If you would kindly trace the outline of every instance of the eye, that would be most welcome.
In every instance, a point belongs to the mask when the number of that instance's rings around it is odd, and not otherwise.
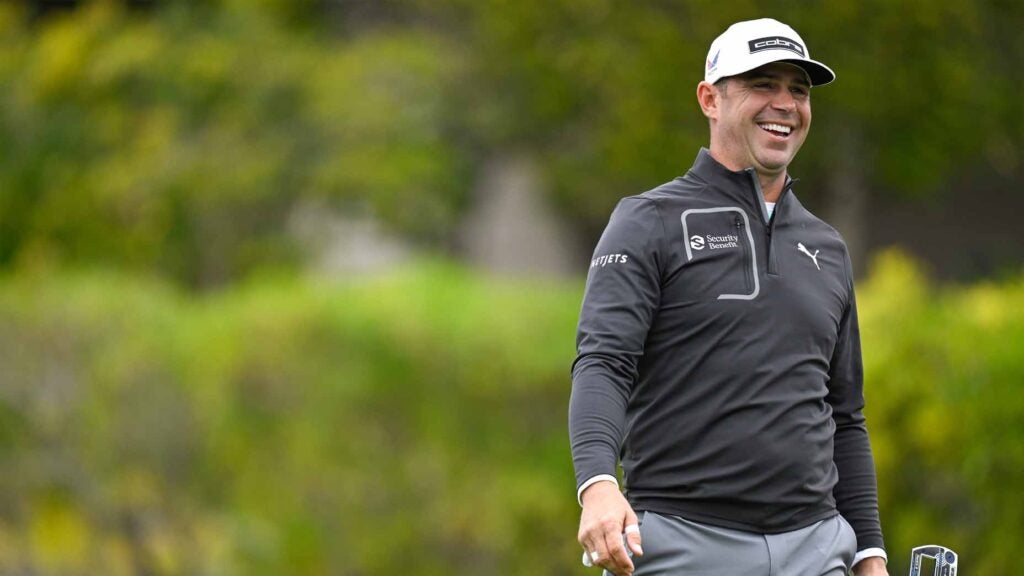
[[[801,96],[806,96],[809,94],[809,90],[805,87],[800,86],[796,86],[790,89],[795,94]]]

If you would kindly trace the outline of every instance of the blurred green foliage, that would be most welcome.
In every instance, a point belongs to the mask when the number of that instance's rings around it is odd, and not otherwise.
[[[814,90],[814,127],[792,170],[801,180],[801,197],[820,196],[835,188],[835,180],[849,177],[837,168],[850,163],[857,174],[866,175],[864,193],[934,194],[949,176],[981,166],[1011,175],[1020,168],[1024,131],[1020,94],[1024,80],[1017,58],[1023,48],[1024,4],[1011,2],[962,0],[941,3],[833,0],[827,2],[678,0],[407,0],[419,6],[423,14],[462,24],[452,29],[479,55],[468,63],[476,85],[459,93],[470,94],[472,127],[494,148],[524,146],[539,151],[563,211],[597,232],[620,197],[640,192],[682,174],[690,165],[698,147],[708,145],[707,126],[694,97],[710,42],[735,21],[771,16],[794,26],[808,43],[812,56],[829,64],[837,72],[837,83]]]
[[[15,5],[0,5],[0,251],[0,267],[30,268],[63,265],[99,264],[164,276],[187,286],[210,287],[237,280],[258,267],[292,267],[298,260],[297,248],[288,233],[288,217],[299,203],[309,202],[356,212],[371,209],[412,237],[437,241],[452,227],[464,168],[444,137],[447,81],[459,64],[441,38],[414,30],[342,41],[300,34],[241,2],[231,10],[172,3],[148,15],[129,12],[115,2],[91,2],[73,12],[50,17],[30,29]]]
[[[853,193],[933,193],[950,177],[982,170],[1018,178],[1024,141],[1023,74],[1016,57],[1024,50],[1024,4],[1010,2],[729,2],[678,0],[399,0],[343,3],[273,0],[157,1],[149,9],[131,11],[115,0],[82,0],[78,9],[33,21],[13,2],[0,8],[0,269],[100,263],[171,279],[182,285],[203,288],[226,285],[261,268],[294,268],[304,256],[289,230],[289,217],[304,205],[371,214],[422,245],[450,247],[482,159],[527,153],[538,162],[564,218],[590,238],[601,229],[615,201],[681,174],[707,139],[707,125],[694,100],[708,43],[732,21],[771,14],[799,28],[817,56],[838,71],[837,84],[815,91],[815,128],[794,167],[804,198],[826,195],[839,182],[859,181]]]
[[[1019,556],[1013,546],[1024,538],[1024,428],[1024,399],[1019,390],[1024,378],[1024,306],[1024,276],[957,289],[933,288],[910,260],[894,252],[881,256],[869,281],[861,284],[859,295],[868,401],[867,411],[878,470],[883,526],[891,553],[890,573],[906,573],[910,546],[938,542],[960,552],[963,572],[978,575],[1015,574]]]
[[[427,263],[374,280],[329,285],[296,278],[302,255],[289,229],[292,212],[305,205],[372,214],[416,241],[436,246],[449,242],[481,158],[527,150],[539,159],[566,216],[592,229],[603,224],[614,201],[679,174],[707,135],[693,97],[708,41],[734,20],[771,14],[794,25],[840,77],[835,86],[815,92],[816,127],[795,168],[813,195],[848,148],[831,144],[839,134],[860,143],[856,166],[878,187],[919,194],[971,164],[1018,174],[1024,131],[1021,99],[1024,4],[1001,2],[712,2],[708,0],[401,0],[344,4],[331,20],[318,0],[169,0],[139,12],[105,0],[33,21],[18,3],[0,3],[0,502],[0,574],[581,574],[565,417],[574,327],[582,283],[548,284],[485,279],[450,264]],[[1024,535],[1023,399],[1016,390],[1024,379],[1024,276],[960,288],[937,288],[906,258],[890,253],[860,287],[869,407],[893,575],[903,572],[910,546],[936,541],[960,551],[964,569],[981,576],[1014,573],[1016,545]]]
[[[0,280],[0,566],[1,573],[69,574],[416,574],[583,574],[575,541],[578,515],[565,426],[573,336],[582,283],[548,284],[486,279],[449,264],[426,263],[386,277],[338,285],[288,279],[268,279],[206,296],[191,296],[163,284],[115,274],[25,274]],[[970,288],[936,289],[908,259],[891,253],[880,260],[859,292],[871,424],[893,575],[905,572],[910,546],[937,541],[960,551],[963,569],[977,576],[1011,574],[1017,564],[1015,546],[1024,534],[1024,443],[1020,425],[1024,412],[1019,386],[1024,377],[1024,276]]]
[[[576,554],[571,525],[576,508],[565,438],[566,378],[578,293],[561,287],[524,286],[482,281],[452,267],[433,265],[384,280],[346,287],[274,280],[201,299],[188,298],[159,285],[117,276],[94,275],[7,279],[0,284],[0,461],[0,573],[14,573],[28,566],[42,574],[464,574],[551,573],[551,564],[570,567]]]

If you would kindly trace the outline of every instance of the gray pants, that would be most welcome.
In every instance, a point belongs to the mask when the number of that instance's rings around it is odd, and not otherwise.
[[[640,527],[644,556],[633,556],[636,576],[847,576],[856,551],[856,537],[850,525],[839,515],[791,532],[766,535],[711,526],[690,521],[674,516],[645,512],[641,514]]]

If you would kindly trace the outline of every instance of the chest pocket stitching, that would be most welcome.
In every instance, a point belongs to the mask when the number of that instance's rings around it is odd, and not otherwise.
[[[683,241],[688,261],[692,261],[693,256],[689,241],[687,218],[690,214],[699,214],[727,212],[736,212],[742,217],[750,251],[750,259],[754,284],[753,292],[749,294],[720,294],[716,299],[754,300],[758,295],[760,291],[756,252],[747,214],[741,209],[737,207],[717,207],[719,208],[688,209],[682,213],[681,218],[683,229]]]

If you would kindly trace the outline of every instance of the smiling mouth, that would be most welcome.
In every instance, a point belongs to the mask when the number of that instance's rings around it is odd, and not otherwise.
[[[763,130],[773,135],[784,138],[789,136],[793,129],[792,127],[774,123],[758,123],[758,126]]]

